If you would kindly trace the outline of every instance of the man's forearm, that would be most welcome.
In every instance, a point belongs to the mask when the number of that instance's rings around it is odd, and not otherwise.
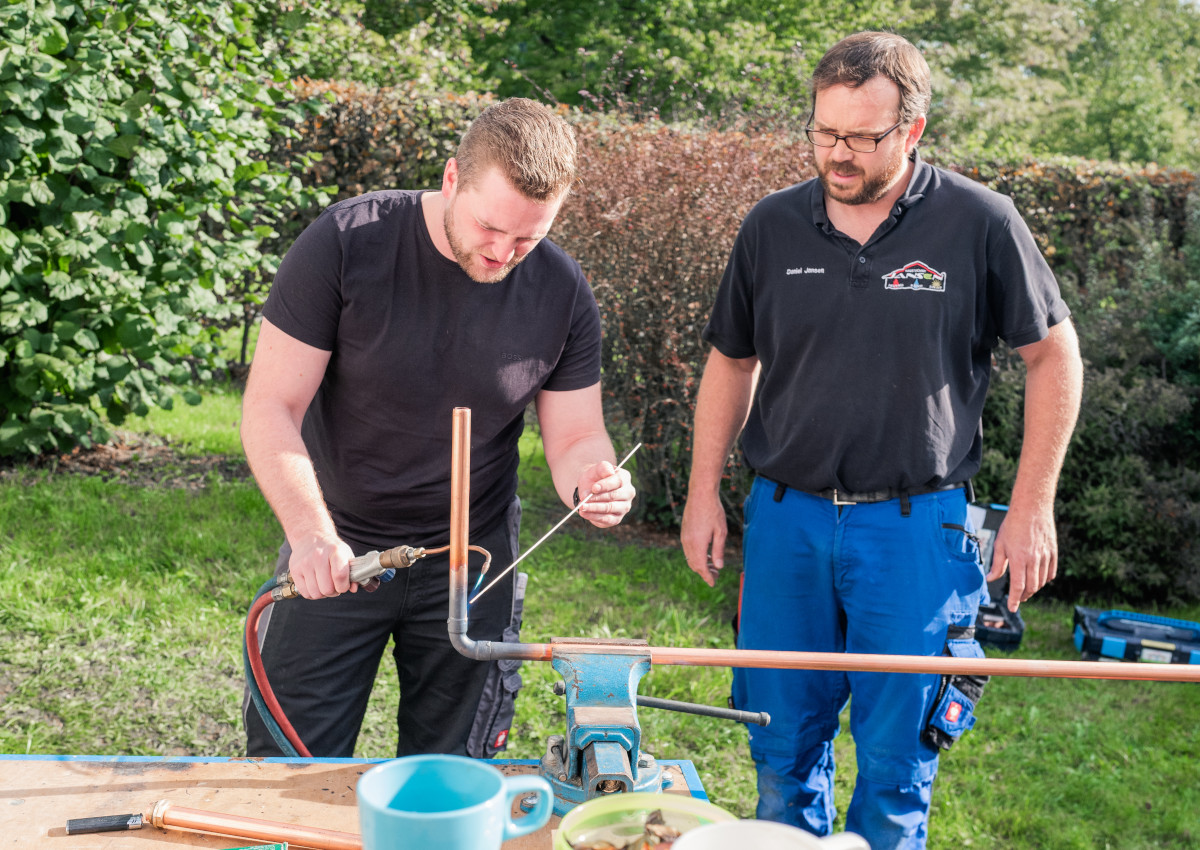
[[[1083,372],[1074,331],[1068,321],[1054,328],[1053,346],[1026,362],[1028,366],[1025,395],[1025,430],[1017,474],[1010,503],[1031,510],[1052,510],[1060,472],[1077,418],[1081,400]]]
[[[246,410],[244,414],[242,438],[248,462],[260,488],[280,523],[288,540],[294,544],[302,539],[333,538],[337,536],[335,526],[324,502],[312,463],[296,425],[287,414]]]
[[[698,393],[694,427],[692,461],[689,483],[689,495],[704,492],[717,493],[726,463],[735,441],[746,421],[758,373],[757,364],[750,361],[731,360],[714,349],[708,360]]]

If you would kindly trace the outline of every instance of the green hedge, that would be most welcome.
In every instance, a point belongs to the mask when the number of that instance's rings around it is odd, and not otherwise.
[[[1195,176],[1187,172],[1125,169],[1081,160],[1046,163],[942,163],[1013,197],[1045,251],[1075,315],[1087,368],[1082,416],[1063,472],[1058,509],[1062,571],[1051,591],[1074,599],[1082,592],[1139,599],[1200,599],[1200,414],[1196,403],[1200,374],[1200,193]],[[592,283],[605,321],[605,405],[618,442],[645,444],[636,461],[641,516],[666,525],[677,523],[685,500],[695,393],[707,348],[699,338],[739,222],[763,195],[813,175],[808,146],[787,137],[695,132],[575,116],[581,150],[581,179],[555,225],[553,238],[578,258]],[[304,126],[303,149],[322,156],[311,178],[350,194],[374,188],[432,186],[465,123],[487,99],[411,101],[403,93],[325,86],[337,102],[327,115]],[[1007,501],[1021,440],[1023,365],[1015,352],[997,351],[992,390],[985,412],[985,460],[976,484],[982,500]],[[727,467],[726,502],[736,527],[749,475],[735,456]]]
[[[9,4],[0,9],[0,456],[56,451],[107,439],[106,422],[119,424],[129,412],[144,414],[152,404],[169,408],[177,392],[220,362],[201,322],[235,308],[241,292],[270,276],[274,261],[260,246],[284,210],[320,203],[291,173],[273,168],[265,155],[282,119],[302,113],[287,91],[287,76],[273,44],[257,40],[264,24],[281,11],[264,0],[157,0],[87,3],[47,0]]]
[[[1072,308],[1086,367],[1083,406],[1061,481],[1057,509],[1062,572],[1055,591],[1065,596],[1116,593],[1147,600],[1200,598],[1200,409],[1200,181],[1189,171],[1132,170],[1085,160],[1002,167],[970,165],[963,172],[1013,197],[1038,238]],[[989,499],[1004,500],[1012,481],[1021,433],[1021,371],[1016,354],[1000,351],[984,420],[986,456],[978,484]]]

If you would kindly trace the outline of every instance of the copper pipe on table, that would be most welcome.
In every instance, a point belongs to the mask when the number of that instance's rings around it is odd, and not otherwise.
[[[262,840],[274,843],[282,842],[315,850],[362,850],[361,835],[318,828],[174,806],[168,800],[159,800],[146,820],[161,829],[176,829],[206,832],[244,839]]]

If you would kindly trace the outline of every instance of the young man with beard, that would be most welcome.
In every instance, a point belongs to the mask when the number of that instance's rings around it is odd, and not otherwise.
[[[503,747],[515,695],[511,674],[496,688],[496,665],[463,658],[448,641],[448,554],[425,557],[368,595],[350,581],[348,563],[354,556],[403,544],[434,550],[449,541],[452,410],[460,405],[472,409],[471,542],[491,552],[493,576],[515,559],[521,509],[517,489],[518,445],[527,405],[535,403],[546,457],[557,491],[567,505],[591,493],[580,514],[599,528],[615,526],[630,508],[634,493],[628,472],[618,469],[600,411],[600,314],[578,264],[545,238],[576,176],[573,130],[545,106],[519,97],[493,105],[474,121],[445,167],[441,191],[380,191],[334,204],[300,235],[282,262],[268,299],[244,399],[242,437],[249,463],[286,536],[275,571],[289,570],[302,598],[270,607],[262,634],[262,655],[269,680],[287,717],[313,756],[351,757],[382,652],[391,636],[401,689],[398,754],[453,753],[486,756]],[[519,625],[519,596],[512,574],[471,607],[470,637],[499,641]],[[245,714],[248,755],[278,755],[279,749],[247,699]],[[469,582],[474,583],[483,559],[471,557]],[[487,706],[479,705],[490,675]]]
[[[713,346],[701,383],[696,414],[693,463],[681,537],[689,566],[711,585],[722,566],[727,529],[718,489],[726,459],[740,432],[745,459],[757,476],[746,504],[738,647],[752,649],[927,655],[979,653],[971,629],[986,584],[967,516],[971,480],[981,461],[981,413],[997,339],[1017,349],[1027,366],[1024,444],[1007,517],[998,533],[988,579],[1010,572],[1010,610],[1055,577],[1057,553],[1053,508],[1057,479],[1078,410],[1083,375],[1077,341],[1054,277],[1009,199],[922,161],[917,152],[931,98],[929,68],[916,48],[895,34],[865,31],[831,47],[813,72],[813,113],[808,128],[819,177],[768,196],[749,213],[739,232],[704,336]],[[923,847],[939,750],[969,725],[973,699],[947,690],[937,675],[735,669],[733,693],[737,706],[771,713],[772,724],[749,732],[758,774],[758,818],[788,822],[822,835],[833,829],[833,743],[847,699],[857,758],[856,782],[844,827],[865,837],[874,850]]]

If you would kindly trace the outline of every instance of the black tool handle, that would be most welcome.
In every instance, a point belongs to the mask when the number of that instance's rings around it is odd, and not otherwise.
[[[731,720],[737,722],[754,724],[766,727],[770,722],[770,715],[766,712],[753,712],[685,702],[639,695],[636,702],[639,707],[655,708]]]
[[[66,834],[83,834],[140,829],[144,824],[144,814],[124,814],[68,820],[66,826]]]

